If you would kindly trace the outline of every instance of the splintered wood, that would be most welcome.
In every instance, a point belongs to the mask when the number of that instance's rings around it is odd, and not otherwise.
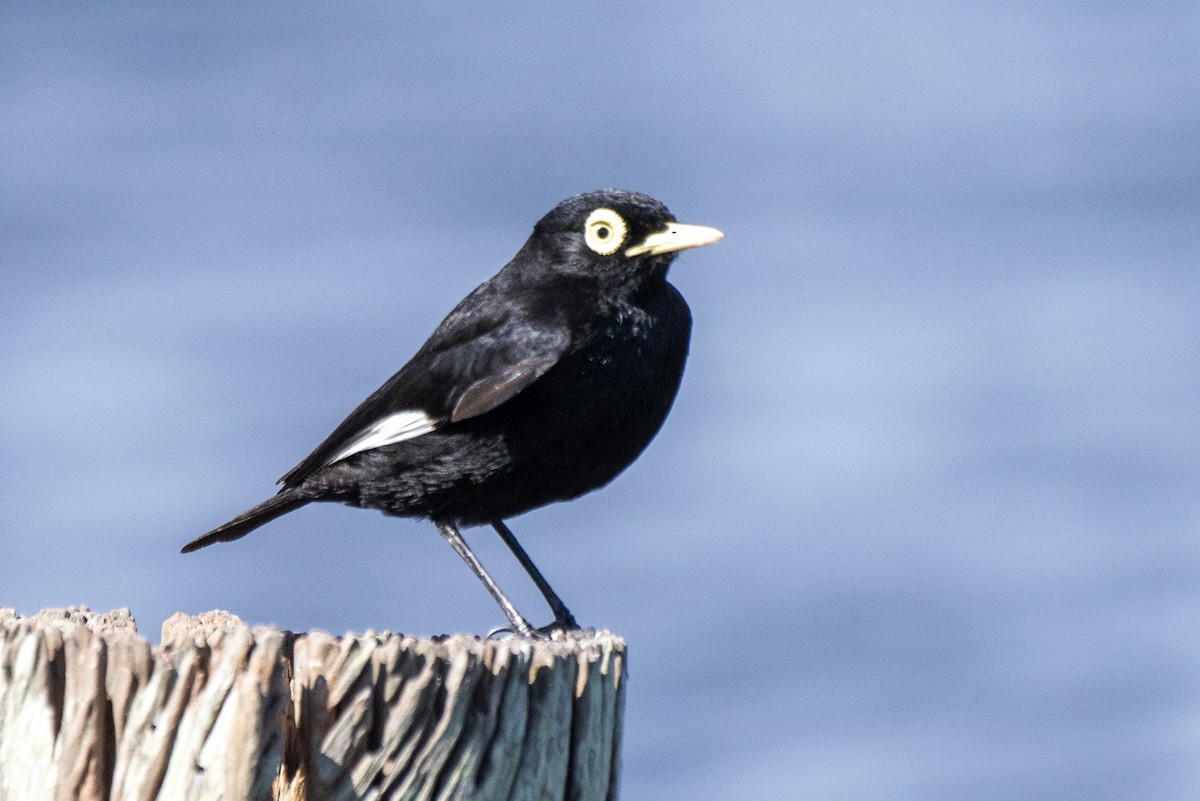
[[[298,635],[265,627],[248,628],[229,613],[212,612],[196,617],[176,615],[163,625],[162,645],[153,648],[139,633],[127,609],[101,614],[82,609],[46,610],[27,619],[0,608],[0,801],[191,801],[259,799],[358,801],[397,799],[608,799],[616,798],[625,676],[624,641],[606,632],[577,632],[555,641],[487,640],[464,636],[420,640],[389,633],[335,637],[319,632]]]

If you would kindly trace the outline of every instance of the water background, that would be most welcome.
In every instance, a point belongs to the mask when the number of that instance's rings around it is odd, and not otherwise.
[[[565,196],[606,185],[646,191],[665,201],[682,221],[722,227],[726,241],[682,256],[671,274],[697,318],[690,363],[674,413],[645,456],[605,491],[516,518],[513,528],[582,621],[625,635],[632,651],[622,785],[626,799],[1186,799],[1200,786],[1200,15],[1195,4],[920,3],[262,4],[213,3],[140,6],[7,3],[0,16],[0,603],[27,615],[48,606],[130,607],[150,637],[171,612],[228,608],[249,622],[328,631],[485,632],[503,618],[431,526],[338,507],[308,507],[237,543],[182,557],[178,546],[273,492],[273,483],[410,356],[455,302],[513,255],[537,219]],[[466,536],[530,617],[549,619],[496,536],[480,528]]]

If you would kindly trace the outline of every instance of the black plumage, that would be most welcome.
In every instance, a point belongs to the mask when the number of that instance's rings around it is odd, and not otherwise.
[[[183,547],[185,552],[241,537],[272,519],[313,501],[334,501],[395,515],[430,518],[496,597],[515,630],[530,637],[534,633],[472,555],[458,531],[460,525],[491,524],[510,546],[553,608],[556,627],[575,627],[574,618],[546,583],[502,520],[548,503],[570,499],[607,484],[639,455],[661,426],[677,392],[688,350],[691,320],[687,304],[665,276],[678,250],[714,243],[723,236],[716,229],[678,224],[664,205],[644,194],[602,189],[565,200],[540,220],[522,248],[500,272],[473,291],[450,313],[408,363],[346,418],[312,453],[282,478],[277,495]]]

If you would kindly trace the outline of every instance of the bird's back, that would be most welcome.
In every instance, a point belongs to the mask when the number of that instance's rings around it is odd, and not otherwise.
[[[678,390],[688,350],[691,324],[690,310],[677,290],[663,280],[593,322],[589,336],[568,350],[553,367],[515,397],[486,414],[450,425],[420,437],[358,454],[315,473],[304,482],[316,495],[403,516],[424,516],[473,524],[506,518],[552,502],[570,499],[609,483],[640,454],[661,427]]]

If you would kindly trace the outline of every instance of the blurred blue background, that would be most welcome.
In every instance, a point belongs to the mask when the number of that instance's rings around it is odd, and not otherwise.
[[[180,545],[273,492],[273,482],[409,357],[453,304],[514,254],[537,219],[565,196],[607,185],[649,192],[684,221],[722,227],[724,243],[682,255],[672,273],[697,318],[690,365],[672,417],[644,457],[606,490],[514,520],[513,528],[582,621],[627,636],[632,651],[622,789],[628,799],[1195,799],[1200,777],[1200,12],[1196,4],[640,4],[216,4],[5,4],[0,12],[0,505],[3,515],[0,603],[28,614],[50,605],[130,606],[150,637],[171,612],[227,608],[249,621],[302,629],[485,632],[503,618],[431,525],[333,506],[306,508],[237,543],[182,557]],[[466,536],[535,623],[549,617],[493,533],[476,528]]]

